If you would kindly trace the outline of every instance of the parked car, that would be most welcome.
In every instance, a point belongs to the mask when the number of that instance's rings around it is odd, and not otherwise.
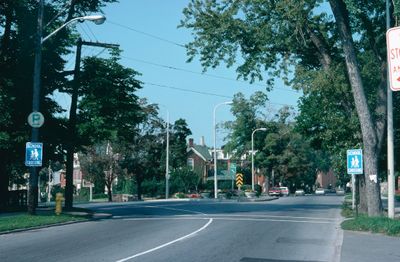
[[[315,194],[318,195],[325,195],[326,192],[324,188],[318,188],[315,190]]]
[[[289,196],[289,191],[288,187],[280,187],[281,195],[284,196]]]
[[[281,191],[279,187],[273,187],[271,188],[270,188],[268,192],[270,196],[281,196]]]
[[[336,191],[336,195],[344,195],[345,193],[344,189],[340,188],[337,188]]]
[[[304,196],[305,195],[305,191],[302,189],[297,189],[295,192],[295,196]]]

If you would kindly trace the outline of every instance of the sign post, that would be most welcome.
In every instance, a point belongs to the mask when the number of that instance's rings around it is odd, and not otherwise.
[[[359,196],[358,191],[359,183],[358,179],[355,175],[363,174],[363,160],[362,149],[349,149],[351,150],[347,150],[347,173],[352,175],[352,205],[353,209],[356,208],[356,216],[358,216],[358,206],[359,200],[358,202]]]
[[[388,84],[387,91],[387,156],[388,184],[388,217],[393,219],[395,215],[394,192],[395,194],[394,161],[394,145],[393,112],[393,102],[392,91],[396,91],[400,90],[400,27],[390,28],[390,5],[388,0],[386,0],[386,28],[388,29],[386,34],[387,40],[387,52],[388,68],[387,79],[388,77],[387,86]]]
[[[236,185],[238,188],[240,192],[241,187],[243,184],[243,174],[239,173],[237,173],[236,176]]]
[[[236,163],[230,163],[229,168],[229,173],[231,177],[232,185],[232,190],[234,190],[234,183],[237,166]]]

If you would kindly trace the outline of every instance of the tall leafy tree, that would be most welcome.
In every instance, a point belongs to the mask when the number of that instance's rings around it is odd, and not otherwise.
[[[181,168],[186,167],[187,163],[186,164],[187,156],[187,137],[192,134],[192,133],[184,119],[177,119],[173,125],[170,140],[170,165],[172,169]]]
[[[157,108],[155,105],[148,105],[145,99],[139,101],[144,114],[144,117],[141,122],[137,124],[139,132],[130,142],[126,144],[123,156],[122,168],[126,170],[128,175],[136,181],[137,189],[138,199],[142,199],[142,184],[145,179],[150,179],[154,178],[159,180],[164,171],[160,169],[163,165],[161,162],[163,153],[165,150],[164,144],[165,140],[165,129],[163,121],[159,118]]]
[[[134,138],[138,131],[138,125],[144,116],[139,99],[135,92],[141,88],[140,83],[136,78],[139,74],[135,70],[122,66],[118,61],[117,56],[107,59],[92,57],[86,58],[83,62],[83,67],[80,78],[81,89],[80,90],[81,97],[78,107],[79,111],[78,118],[78,129],[80,136],[82,142],[88,142],[93,143],[105,141],[109,139],[116,139],[121,142],[130,142]]]
[[[346,76],[342,83],[351,90],[354,103],[353,107],[359,120],[365,160],[365,175],[362,180],[365,191],[366,202],[362,203],[362,208],[370,215],[379,215],[382,210],[379,189],[379,180],[371,179],[378,175],[378,157],[381,151],[385,124],[386,100],[386,78],[384,2],[373,2],[362,0],[334,0],[324,1],[320,0],[240,1],[199,1],[193,0],[183,12],[185,16],[180,25],[193,30],[195,37],[193,41],[187,45],[189,60],[199,55],[203,67],[216,67],[222,62],[231,67],[236,61],[243,62],[237,69],[238,76],[252,80],[267,78],[269,84],[273,83],[273,76],[282,76],[298,87],[306,86],[317,80],[313,76],[305,79],[301,76],[305,72],[319,72],[328,78],[335,79],[337,74]],[[376,73],[368,79],[361,73],[368,68],[377,68]],[[320,86],[322,93],[325,86]]]

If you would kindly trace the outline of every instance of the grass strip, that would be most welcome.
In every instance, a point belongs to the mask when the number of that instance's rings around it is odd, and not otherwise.
[[[17,214],[8,216],[0,217],[0,232],[2,232],[19,229],[24,229],[34,227],[49,225],[68,222],[81,221],[89,219],[83,216],[77,216],[65,214],[61,214],[58,216],[53,213],[51,214],[39,214],[34,216],[26,214]]]
[[[361,215],[356,218],[351,219],[344,221],[341,225],[344,230],[362,231],[376,233],[382,233],[391,236],[400,236],[400,220],[396,219],[392,219],[385,217],[370,217],[363,215]]]

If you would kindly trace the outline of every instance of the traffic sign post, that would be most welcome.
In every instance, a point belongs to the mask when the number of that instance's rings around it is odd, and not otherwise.
[[[388,87],[387,90],[387,162],[388,180],[387,178],[388,186],[388,218],[395,218],[395,203],[394,199],[395,193],[394,160],[394,145],[393,112],[393,102],[392,91],[400,91],[400,27],[390,28],[390,5],[388,0],[386,0],[386,28],[388,29],[386,34],[387,42],[387,58],[388,70],[387,77],[388,79],[387,83]]]
[[[362,149],[350,149],[352,150],[347,150],[347,173],[352,175],[352,185],[353,183],[352,192],[352,207],[356,209],[356,216],[358,216],[359,193],[359,180],[357,176],[354,175],[363,174],[363,160]]]
[[[41,143],[26,142],[25,164],[26,166],[35,167],[40,167],[42,166],[43,148],[43,144]]]
[[[362,150],[360,149],[350,149],[352,150],[347,150],[347,173],[350,174],[363,174],[363,163]]]
[[[236,176],[236,186],[238,187],[239,191],[240,189],[243,184],[243,174],[239,173],[237,173]]]

